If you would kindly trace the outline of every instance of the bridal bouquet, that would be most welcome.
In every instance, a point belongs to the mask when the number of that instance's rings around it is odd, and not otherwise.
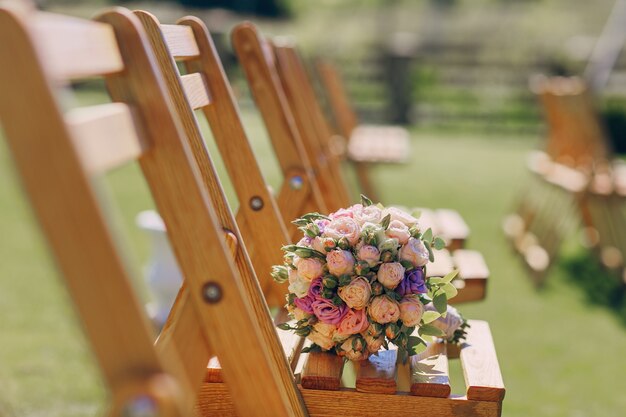
[[[332,351],[351,360],[363,360],[392,343],[397,347],[402,360],[425,349],[427,337],[439,337],[456,344],[463,339],[467,323],[454,308],[447,306],[447,301],[458,293],[451,281],[457,276],[455,271],[443,277],[427,277],[426,268],[434,259],[433,250],[445,247],[444,240],[433,236],[431,229],[421,230],[415,217],[397,208],[371,204],[371,200],[362,195],[362,203],[335,212],[327,216],[317,213],[309,213],[294,221],[305,236],[296,244],[283,247],[285,264],[273,267],[272,276],[279,282],[289,282],[286,308],[295,322],[279,325],[282,329],[295,331],[298,335],[305,336],[313,342],[309,350]]]

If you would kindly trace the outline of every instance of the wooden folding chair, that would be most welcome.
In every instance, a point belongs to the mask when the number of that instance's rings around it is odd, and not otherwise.
[[[0,56],[5,64],[0,68],[0,117],[22,180],[72,296],[112,397],[109,415],[134,415],[139,412],[170,416],[191,414],[210,356],[217,355],[223,365],[223,379],[238,400],[232,405],[239,415],[292,416],[306,414],[245,249],[235,227],[227,231],[217,218],[212,203],[229,213],[223,194],[207,195],[182,129],[139,21],[125,9],[115,9],[98,17],[99,23],[34,11],[26,13],[0,8]],[[102,212],[93,179],[109,169],[137,159],[165,223],[185,280],[164,330],[154,345],[148,322],[132,292],[127,271]],[[69,80],[103,76],[113,103],[64,111],[58,100]]]
[[[293,119],[299,137],[304,144],[309,160],[323,161],[325,175],[317,176],[331,179],[334,184],[324,194],[328,206],[346,199],[349,195],[348,186],[341,174],[340,161],[330,151],[329,131],[302,64],[293,48],[284,46],[273,48],[271,44],[263,38],[253,25],[245,23],[235,28],[233,35],[233,44],[248,79],[251,90],[269,129],[276,119]],[[459,296],[451,301],[455,303],[485,299],[489,271],[481,254],[475,251],[459,250],[465,240],[459,235],[467,236],[470,232],[461,217],[453,210],[439,210],[435,211],[423,210],[420,220],[423,227],[429,228],[447,238],[451,252],[441,250],[436,257],[436,263],[427,268],[430,276],[442,276],[456,268],[460,271],[460,277],[456,282],[459,288]],[[271,95],[285,97],[285,102],[271,100]],[[280,146],[280,141],[274,141],[275,147]],[[454,233],[460,229],[461,233]]]
[[[274,281],[270,274],[273,266],[283,262],[283,254],[280,248],[291,241],[285,224],[273,196],[264,179],[242,125],[237,106],[221,63],[207,29],[203,22],[193,17],[188,17],[173,25],[161,25],[153,15],[144,11],[134,12],[143,24],[173,100],[173,104],[180,117],[194,157],[200,169],[204,184],[210,194],[222,189],[193,110],[201,110],[208,122],[240,203],[236,221],[269,305],[281,307],[285,304],[285,289]],[[221,221],[229,229],[234,228],[230,214],[225,210],[217,210]],[[181,76],[176,61],[182,62],[187,73]]]
[[[341,135],[346,142],[346,157],[354,164],[358,180],[363,192],[377,199],[377,194],[369,172],[372,163],[405,163],[410,152],[410,136],[406,129],[398,126],[366,125],[359,124],[358,118],[352,106],[338,70],[330,61],[323,59],[318,59],[315,66],[335,123],[337,134]]]
[[[626,249],[621,230],[626,224],[624,218],[621,190],[616,184],[620,182],[619,170],[613,170],[611,166],[611,149],[606,139],[600,122],[593,109],[591,98],[582,80],[576,77],[567,78],[559,77],[552,78],[538,77],[531,82],[531,89],[541,99],[549,129],[544,152],[536,151],[530,156],[528,165],[533,177],[531,184],[519,201],[514,214],[507,217],[504,227],[506,233],[529,266],[538,285],[543,284],[549,267],[557,255],[563,238],[577,222],[583,226],[585,240],[587,245],[594,248],[603,264],[613,270],[622,266]]]

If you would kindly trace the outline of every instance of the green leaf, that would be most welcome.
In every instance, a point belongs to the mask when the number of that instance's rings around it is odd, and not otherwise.
[[[445,293],[448,300],[454,297],[458,294],[458,291],[454,285],[450,283],[447,283],[442,286],[442,289]]]
[[[425,311],[422,317],[422,322],[423,320],[424,324],[428,324],[434,321],[440,317],[441,317],[440,313],[439,313],[435,311]]]
[[[391,219],[391,215],[389,214],[382,219],[381,224],[382,228],[386,230],[388,227],[390,223]]]
[[[447,296],[445,292],[440,290],[438,290],[434,295],[433,300],[433,304],[438,312],[442,314],[444,314],[447,310]]]
[[[432,325],[428,324],[422,326],[418,329],[418,333],[421,337],[422,335],[440,337],[445,336],[445,333],[440,329]]]
[[[457,276],[459,272],[458,270],[454,270],[446,275],[447,276],[443,277],[443,281],[449,283]]]
[[[282,330],[290,330],[293,328],[288,324],[290,323],[282,323],[277,326],[277,327]]]
[[[426,349],[426,343],[421,337],[412,335],[408,337],[407,348],[408,353],[412,356],[418,354],[422,352]]]
[[[412,216],[418,219],[420,218],[422,213],[421,210],[417,209],[415,211],[414,209],[411,213]]]
[[[444,284],[444,278],[438,277],[430,277],[432,278],[428,278],[429,283],[433,285],[437,285]]]
[[[430,245],[432,241],[433,237],[433,234],[432,229],[429,228],[423,233],[422,238],[423,241],[426,242]]]
[[[436,250],[440,250],[444,248],[445,248],[445,241],[439,237],[436,237],[433,242],[433,246]]]
[[[429,255],[429,260],[430,262],[434,262],[434,254],[430,245],[431,244],[429,244],[425,242],[425,247],[427,248]]]
[[[360,195],[361,200],[361,204],[365,207],[369,206],[373,204],[372,199],[371,201],[368,197],[363,194]]]

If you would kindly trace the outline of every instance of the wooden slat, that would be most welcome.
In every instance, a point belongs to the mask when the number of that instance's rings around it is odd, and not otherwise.
[[[122,71],[124,67],[113,30],[109,25],[71,17],[39,12],[33,15],[30,22],[39,54],[48,67],[53,77],[60,79],[70,79],[113,74]]]
[[[410,358],[411,386],[410,393],[414,395],[428,397],[436,397],[445,398],[449,396],[451,392],[448,367],[447,346],[445,343],[431,343],[425,351],[420,354]]]
[[[470,229],[460,214],[456,210],[448,209],[439,209],[435,212],[438,219],[438,223],[441,227],[443,237],[452,241],[456,240],[463,241],[467,240],[470,234]]]
[[[435,261],[427,264],[426,269],[426,275],[429,277],[442,277],[454,270],[454,265],[449,251],[445,249],[436,251],[435,256]]]
[[[454,251],[452,255],[454,264],[459,271],[459,275],[465,280],[480,279],[487,279],[490,273],[485,261],[481,253],[476,251],[470,250],[461,249]]]
[[[396,360],[397,362],[397,349],[381,350],[377,354],[369,356],[368,360],[358,362],[356,365],[357,372],[356,379],[356,390],[362,392],[391,394],[395,394],[397,389],[396,379],[397,371]]]
[[[460,357],[463,369],[467,391],[467,398],[472,400],[501,402],[505,394],[505,390],[500,369],[488,323],[484,321],[469,320],[470,327],[465,342],[461,348]]]
[[[109,103],[90,107],[73,109],[66,114],[66,121],[72,132],[75,145],[81,156],[82,163],[88,171],[92,173],[104,171],[136,159],[144,152],[146,147],[138,135],[130,108],[124,103]]]
[[[502,403],[468,400],[462,397],[454,398],[419,397],[410,395],[392,395],[368,393],[362,393],[349,389],[343,389],[336,391],[327,391],[307,389],[302,389],[302,394],[310,416],[315,417],[344,416],[377,417],[384,415],[391,415],[407,417],[440,417],[461,416],[484,417],[500,417]],[[204,384],[199,394],[200,398],[199,413],[204,416],[215,415],[224,416],[236,416],[233,404],[233,400],[225,384]]]
[[[198,56],[200,53],[192,30],[189,26],[179,25],[161,25],[161,29],[171,55],[177,59],[193,58]]]
[[[196,110],[208,105],[212,102],[211,101],[207,86],[201,73],[185,74],[181,78],[183,88],[188,101],[192,109]]]
[[[371,162],[399,163],[404,163],[410,155],[410,136],[406,129],[395,126],[361,125],[354,129],[348,143],[348,154],[350,158],[356,161]]]
[[[423,232],[430,228],[435,236],[439,236],[441,233],[441,228],[438,223],[438,219],[433,210],[427,208],[415,207],[410,211],[420,210],[421,214],[418,219],[420,228]]]
[[[338,390],[340,387],[340,383],[344,362],[343,358],[331,353],[311,352],[308,356],[301,374],[301,384],[303,388],[322,390]]]

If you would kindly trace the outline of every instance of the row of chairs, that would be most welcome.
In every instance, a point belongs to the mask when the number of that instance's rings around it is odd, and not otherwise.
[[[285,91],[257,81],[264,76],[277,87],[280,78],[268,70],[281,53],[270,49],[253,25],[243,24],[234,29],[233,42],[242,63],[249,58],[257,84],[251,80],[252,91],[269,128],[285,134],[274,150],[287,154],[290,166],[281,159],[285,181],[275,200],[266,187],[242,127],[233,95],[205,25],[193,17],[182,18],[176,25],[162,25],[151,14],[117,8],[99,15],[94,22],[8,5],[0,9],[0,57],[12,64],[0,67],[0,116],[18,171],[74,301],[111,396],[110,415],[130,415],[148,408],[161,415],[265,415],[269,416],[342,415],[376,415],[381,405],[393,411],[418,415],[435,410],[440,415],[500,416],[504,389],[488,324],[474,320],[466,343],[457,352],[440,343],[402,369],[393,361],[384,364],[362,363],[357,371],[357,389],[338,389],[343,364],[327,354],[300,354],[303,340],[276,329],[267,305],[278,302],[280,292],[261,269],[276,262],[279,246],[295,237],[283,218],[303,213],[288,210],[325,210],[334,207],[323,197],[337,198],[343,190],[331,183],[323,194],[314,168],[292,114],[275,106],[289,109]],[[157,339],[131,287],[129,274],[102,207],[96,179],[109,169],[138,160],[168,232],[170,241],[185,279],[164,328]],[[193,113],[200,108],[208,120],[223,158],[241,204],[236,216],[231,212]],[[112,103],[65,111],[61,100],[70,81],[103,76]],[[461,398],[450,397],[447,358],[461,357],[468,394]],[[180,75],[175,61],[180,61],[188,73]]]
[[[615,159],[592,98],[584,81],[577,77],[549,77],[539,76],[531,80],[531,89],[538,97],[543,107],[548,127],[548,133],[544,151],[533,152],[527,162],[532,179],[520,196],[514,213],[506,218],[503,229],[527,264],[536,284],[543,285],[549,269],[557,257],[564,238],[579,226],[583,228],[583,243],[592,249],[602,264],[611,270],[622,271],[626,254],[626,221],[624,210],[626,191],[626,172],[623,162]]]

